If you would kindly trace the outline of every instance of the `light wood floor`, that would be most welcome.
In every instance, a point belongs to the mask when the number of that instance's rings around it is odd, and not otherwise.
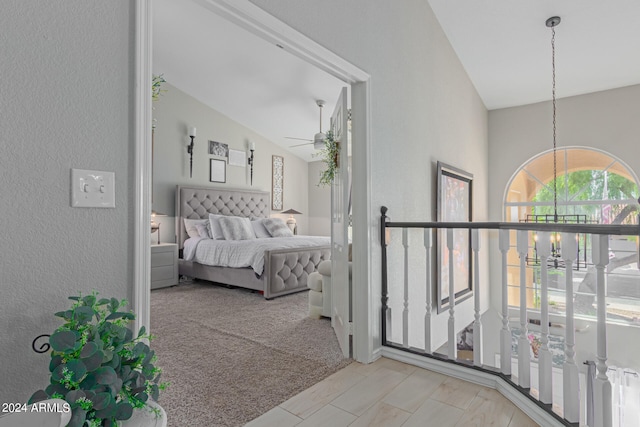
[[[533,427],[538,426],[512,403],[494,390],[382,357],[374,363],[366,365],[355,362],[247,424],[248,427],[327,426],[337,427],[344,426],[374,426],[395,427],[434,426],[438,427],[471,426]]]

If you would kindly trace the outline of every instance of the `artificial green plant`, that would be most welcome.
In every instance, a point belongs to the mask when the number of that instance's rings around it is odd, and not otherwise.
[[[134,408],[142,408],[150,397],[156,401],[167,384],[159,382],[161,370],[154,365],[156,357],[145,341],[153,338],[141,327],[136,337],[127,324],[136,318],[133,313],[121,310],[127,305],[126,300],[98,298],[95,291],[90,295],[68,297],[75,302],[69,310],[58,312],[54,315],[64,319],[64,323],[50,336],[51,356],[49,367],[51,374],[49,386],[33,394],[29,403],[51,398],[64,399],[71,405],[72,417],[68,427],[78,427],[117,426],[119,421],[130,419]]]
[[[321,157],[321,160],[326,164],[326,169],[322,171],[318,185],[319,186],[326,185],[330,186],[333,182],[338,169],[339,149],[339,142],[334,139],[333,131],[328,131],[326,134],[323,148],[315,155]]]

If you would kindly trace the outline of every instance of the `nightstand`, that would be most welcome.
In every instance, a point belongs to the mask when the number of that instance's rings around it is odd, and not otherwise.
[[[174,243],[163,243],[151,245],[151,290],[175,285],[178,285],[178,245]]]

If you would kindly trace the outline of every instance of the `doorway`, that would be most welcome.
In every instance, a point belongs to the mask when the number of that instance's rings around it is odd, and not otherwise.
[[[200,5],[268,41],[341,80],[351,86],[353,111],[353,196],[352,200],[353,218],[353,301],[354,359],[366,363],[373,359],[373,340],[377,326],[371,321],[373,304],[368,289],[369,278],[371,274],[370,226],[373,222],[373,212],[370,205],[371,191],[369,182],[370,166],[369,142],[370,136],[370,79],[369,75],[281,22],[249,2],[238,3],[228,0],[199,0]],[[133,297],[134,309],[138,314],[136,327],[149,326],[150,291],[149,287],[150,251],[148,244],[150,240],[148,222],[150,215],[151,100],[149,83],[151,74],[151,0],[143,0],[136,3],[137,62],[136,123],[136,183],[137,195],[136,199],[135,278]]]

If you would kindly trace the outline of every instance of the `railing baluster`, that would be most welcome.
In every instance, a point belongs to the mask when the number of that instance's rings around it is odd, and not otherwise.
[[[409,346],[409,273],[409,248],[408,229],[403,227],[402,239],[404,250],[404,299],[403,306],[404,304],[403,313],[403,347],[408,348]]]
[[[480,267],[479,258],[480,242],[478,229],[473,229],[471,234],[471,245],[474,256],[473,268],[474,274],[474,285],[473,289],[474,295],[474,301],[475,319],[473,329],[473,350],[474,366],[482,366],[483,362],[482,345],[482,325],[480,313],[480,275],[479,271]]]
[[[502,257],[502,302],[501,300],[502,308],[501,312],[502,318],[502,327],[500,335],[501,348],[500,359],[501,372],[505,375],[511,375],[512,341],[511,332],[509,326],[508,297],[507,255],[510,245],[509,237],[510,230],[503,229],[499,231],[499,247]]]
[[[517,248],[520,258],[520,322],[521,332],[518,343],[518,384],[524,388],[530,388],[530,345],[528,339],[527,316],[526,279],[526,257],[528,250],[528,231],[524,230],[518,230],[517,235]]]
[[[596,267],[596,289],[597,311],[597,374],[594,384],[594,417],[595,427],[610,427],[612,424],[612,389],[611,384],[607,376],[607,371],[606,312],[605,287],[605,267],[609,262],[608,235],[592,235],[592,260]]]
[[[455,298],[454,275],[454,254],[453,250],[454,248],[453,229],[449,227],[446,231],[447,237],[449,280],[449,308],[448,331],[448,358],[452,360],[457,359],[457,340],[455,328]]]
[[[432,229],[424,229],[424,241],[426,261],[426,297],[425,302],[426,302],[424,323],[425,333],[425,352],[431,354],[432,352],[431,335],[432,297],[431,255],[432,245]]]
[[[540,298],[541,316],[540,322],[541,330],[541,347],[539,351],[539,365],[538,369],[539,379],[539,400],[543,403],[548,404],[552,404],[552,357],[548,345],[549,340],[548,336],[549,332],[548,293],[548,272],[547,261],[551,252],[550,243],[551,234],[548,232],[540,232],[537,247],[537,251],[540,256],[541,276],[541,294]]]
[[[573,286],[573,264],[577,257],[577,245],[575,233],[562,233],[562,238],[563,246],[562,255],[565,262],[565,300],[566,308],[565,313],[566,321],[565,344],[565,361],[563,365],[563,406],[564,418],[571,423],[578,423],[580,419],[580,406],[579,383],[578,368],[575,362],[575,347],[574,305]]]

